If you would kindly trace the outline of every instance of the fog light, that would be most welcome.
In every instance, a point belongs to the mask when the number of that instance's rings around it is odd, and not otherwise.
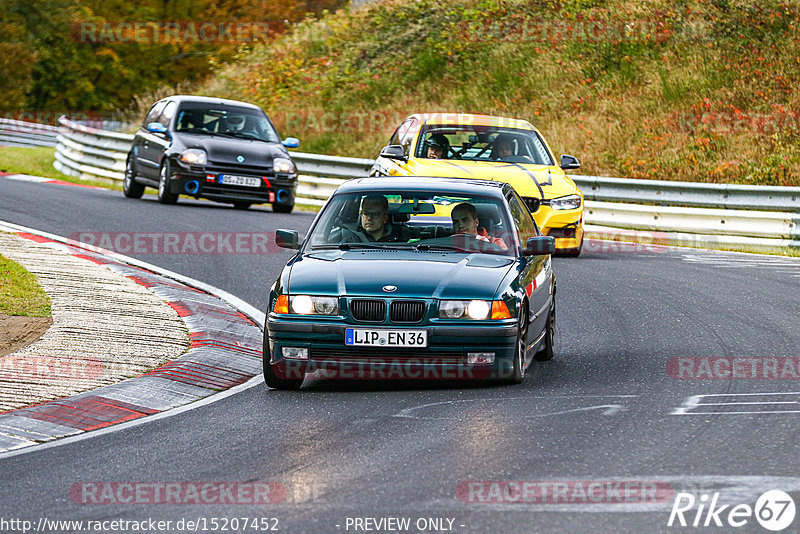
[[[308,360],[308,349],[303,347],[282,347],[281,350],[283,358],[290,359]]]
[[[467,364],[475,364],[479,365],[484,364],[493,364],[495,361],[495,352],[467,352]]]

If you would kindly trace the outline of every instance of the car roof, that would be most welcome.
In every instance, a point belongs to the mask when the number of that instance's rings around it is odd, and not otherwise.
[[[529,122],[525,120],[506,117],[477,114],[457,113],[420,113],[411,116],[417,117],[424,124],[456,125],[475,126],[505,127],[526,130],[535,130],[535,127]]]
[[[336,193],[350,193],[355,192],[383,190],[389,189],[400,192],[412,192],[416,191],[437,193],[452,193],[494,196],[503,197],[507,189],[512,189],[510,185],[504,182],[487,181],[468,178],[449,178],[437,177],[399,176],[397,177],[380,177],[358,178],[352,179],[344,183],[338,188]]]
[[[251,103],[222,98],[191,95],[175,95],[163,98],[159,101],[171,100],[180,103],[204,103],[220,105],[225,105],[243,107],[260,110],[261,108]]]

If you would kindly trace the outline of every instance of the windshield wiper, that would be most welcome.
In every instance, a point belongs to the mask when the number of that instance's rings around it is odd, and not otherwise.
[[[442,250],[446,251],[449,250],[466,251],[465,249],[451,245],[431,244],[420,244],[413,247],[417,250]]]
[[[228,135],[238,138],[268,142],[268,141],[262,138],[250,134],[239,132],[230,132]]]
[[[376,242],[374,243],[343,243],[337,244],[315,245],[311,246],[311,250],[330,250],[337,249],[341,250],[360,249],[383,249],[406,248],[410,248],[407,243]]]

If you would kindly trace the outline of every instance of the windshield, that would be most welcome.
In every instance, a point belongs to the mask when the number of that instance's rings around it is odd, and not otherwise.
[[[504,201],[498,198],[457,194],[418,192],[399,193],[393,192],[336,194],[328,204],[306,240],[306,251],[329,249],[414,249],[513,255],[518,240],[514,224],[509,220]]]
[[[212,106],[200,107],[184,105],[178,112],[175,131],[189,133],[233,138],[250,139],[273,143],[279,143],[280,139],[274,128],[261,110],[231,106]]]
[[[415,152],[416,158],[482,161],[492,161],[544,165],[553,165],[553,161],[543,141],[535,131],[501,127],[465,125],[443,125],[427,124],[422,129]]]

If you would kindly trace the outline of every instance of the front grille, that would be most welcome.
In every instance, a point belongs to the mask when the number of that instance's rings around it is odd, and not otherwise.
[[[523,200],[531,213],[533,213],[537,211],[541,205],[547,205],[549,204],[548,200],[541,199],[536,197],[523,197]]]
[[[236,186],[212,183],[205,183],[202,188],[202,194],[208,195],[225,196],[230,195],[238,197],[251,199],[254,201],[268,201],[269,190],[262,188],[256,188],[241,186]]]
[[[574,239],[576,236],[576,232],[575,227],[567,227],[563,228],[551,228],[547,231],[547,235],[556,238],[569,238]]]
[[[385,349],[366,347],[349,347],[340,349],[324,348],[315,348],[311,348],[310,358],[314,360],[321,360],[349,362],[382,363],[390,364],[395,363],[444,364],[464,364],[463,352],[441,351],[408,348],[400,349]]]
[[[427,306],[424,301],[412,300],[396,300],[391,303],[390,308],[390,321],[394,323],[419,323],[424,317]]]
[[[350,302],[350,311],[355,321],[382,322],[385,320],[386,312],[386,305],[385,301],[376,299],[355,299]]]

